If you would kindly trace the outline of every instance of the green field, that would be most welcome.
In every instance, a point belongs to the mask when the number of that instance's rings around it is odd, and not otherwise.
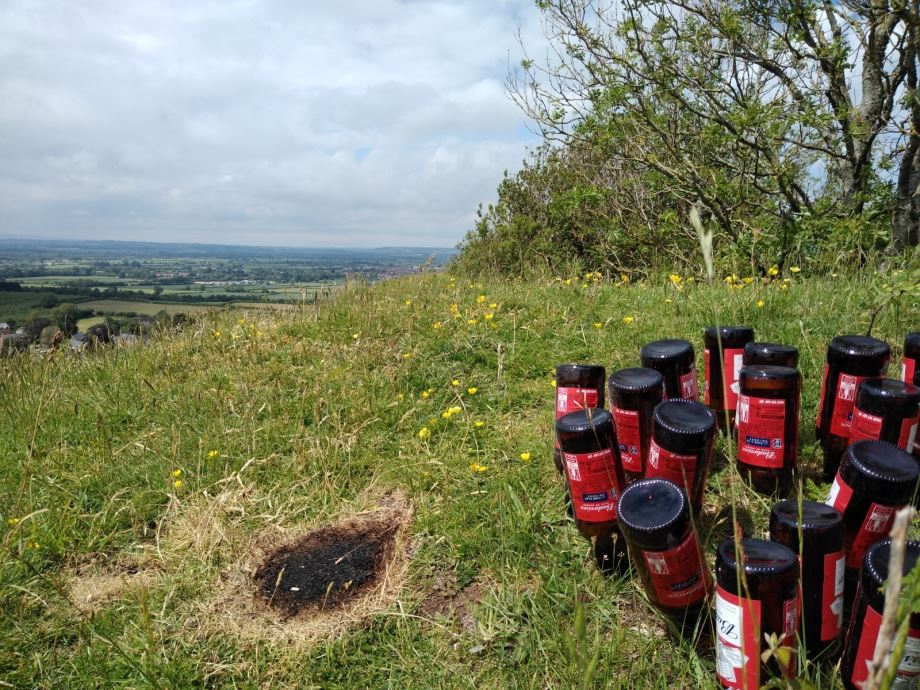
[[[0,680],[13,687],[476,688],[715,688],[712,642],[706,633],[680,642],[650,608],[635,577],[602,577],[592,564],[591,549],[566,514],[562,486],[552,462],[553,367],[560,362],[598,362],[612,370],[637,365],[640,345],[665,336],[689,338],[702,365],[702,328],[713,323],[749,324],[761,340],[796,344],[804,377],[800,459],[805,495],[823,500],[828,486],[816,484],[822,458],[812,432],[826,345],[835,334],[867,331],[885,278],[869,272],[846,279],[804,279],[706,287],[662,280],[631,283],[551,279],[516,284],[455,281],[444,275],[415,276],[348,291],[318,308],[214,311],[193,327],[155,339],[148,346],[37,360],[25,357],[0,360]],[[385,580],[344,608],[320,609],[289,619],[272,611],[254,591],[253,574],[268,549],[333,521],[378,514],[400,527]],[[698,526],[707,556],[732,533],[733,512],[747,534],[762,535],[770,502],[745,487],[733,465],[730,440],[721,437]],[[891,343],[896,361],[905,332],[920,324],[918,297],[903,296],[880,311],[872,334]],[[836,670],[800,661],[801,676],[825,690],[835,687]],[[126,310],[129,303],[105,301],[94,308]],[[590,683],[584,676],[595,655],[598,661]],[[575,623],[583,606],[584,628]]]
[[[108,299],[82,302],[80,306],[97,312],[116,313],[133,312],[144,315],[154,315],[163,310],[168,314],[187,313],[197,313],[220,308],[218,305],[205,305],[190,303],[151,302]]]

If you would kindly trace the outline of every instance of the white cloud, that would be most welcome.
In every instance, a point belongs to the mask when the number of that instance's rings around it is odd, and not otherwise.
[[[535,46],[540,40],[537,14],[529,0],[414,2],[348,0],[340,2],[227,0],[188,3],[151,1],[58,3],[23,0],[0,5],[0,235],[317,245],[454,244],[471,227],[478,202],[491,199],[504,169],[517,167],[525,154],[524,118],[505,95],[503,85],[508,63],[517,61],[515,31],[519,25]]]

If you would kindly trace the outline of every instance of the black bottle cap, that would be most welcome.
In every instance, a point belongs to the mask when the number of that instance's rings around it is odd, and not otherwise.
[[[868,479],[880,481],[886,484],[889,490],[908,490],[911,494],[919,476],[917,463],[911,455],[895,445],[884,441],[863,439],[851,444],[846,450],[843,462],[847,463],[854,470]],[[895,498],[889,495],[884,498]]]
[[[605,369],[602,365],[584,364],[561,364],[556,366],[556,381],[569,381],[581,379],[599,379],[603,380],[605,376]]]
[[[617,511],[618,519],[621,527],[639,547],[662,550],[669,537],[682,522],[689,519],[688,501],[682,489],[667,479],[654,478],[637,481],[630,485],[622,492]]]
[[[790,367],[770,365],[748,365],[741,368],[738,381],[779,379],[786,380],[800,380],[801,376],[799,370]]]
[[[705,329],[705,333],[708,338],[715,340],[717,337],[723,341],[727,341],[732,343],[739,342],[747,343],[754,339],[754,332],[753,328],[745,326],[710,326]]]
[[[863,411],[883,417],[893,407],[916,408],[920,403],[920,388],[909,383],[905,383],[899,380],[884,378],[863,379],[860,384],[856,399],[856,406]],[[916,409],[912,413],[916,415]]]
[[[695,355],[693,347],[690,342],[680,339],[664,339],[651,342],[643,346],[640,351],[640,358],[643,366],[655,368],[668,364],[676,364],[688,366],[695,361]]]
[[[744,346],[743,365],[776,365],[796,367],[798,363],[799,355],[798,349],[790,345],[762,342],[749,342]]]
[[[850,373],[857,375],[877,376],[880,368],[884,367],[890,357],[890,348],[885,342],[867,336],[853,335],[845,335],[833,338],[828,345],[827,356],[828,363],[841,365]]]
[[[611,424],[611,416],[608,411],[600,408],[591,408],[593,409],[580,410],[566,414],[556,421],[556,430],[560,433],[580,433],[604,427]]]
[[[758,539],[744,538],[741,543],[743,554],[743,561],[744,571],[749,574],[778,574],[787,572],[795,568],[797,561],[796,554],[789,548],[779,543]],[[717,567],[724,566],[730,571],[735,571],[738,567],[735,541],[731,539],[721,544],[717,551]]]
[[[615,390],[619,391],[638,392],[661,391],[663,383],[663,377],[657,370],[646,368],[627,368],[614,372],[608,379],[608,385],[611,392]]]
[[[811,529],[815,528],[823,530],[829,529],[842,524],[842,515],[838,510],[828,504],[811,501],[803,501],[800,514],[798,500],[784,500],[776,503],[771,510],[770,522],[771,526],[775,522],[791,530],[797,530],[801,522],[802,529]]]
[[[891,539],[884,539],[870,546],[864,555],[861,573],[863,591],[871,606],[881,613],[884,606],[884,594],[881,590],[889,575],[891,548]],[[920,558],[920,541],[907,540],[905,549],[902,575],[907,575],[914,567]]]
[[[911,357],[916,357],[920,356],[920,332],[908,332],[905,337],[904,346],[904,354]]]
[[[716,416],[707,406],[695,401],[680,399],[669,399],[655,406],[653,418],[653,436],[658,444],[675,452],[687,452],[704,447],[713,435],[716,423]]]

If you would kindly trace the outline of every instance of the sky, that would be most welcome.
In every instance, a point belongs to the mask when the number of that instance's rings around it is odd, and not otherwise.
[[[269,0],[101,1],[4,0],[0,5],[0,237],[129,240],[294,246],[453,246],[474,226],[477,204],[492,201],[504,170],[515,171],[537,141],[523,116],[504,91],[505,79],[522,54],[515,35],[520,30],[529,51],[544,42],[533,0],[336,0]]]

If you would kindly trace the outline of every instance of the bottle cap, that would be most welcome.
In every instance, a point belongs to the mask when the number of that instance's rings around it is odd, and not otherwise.
[[[845,335],[833,338],[828,345],[827,356],[827,362],[841,366],[848,373],[869,376],[878,376],[881,369],[885,367],[890,356],[890,347],[884,342],[867,336],[853,335]]]
[[[673,364],[689,366],[695,361],[695,355],[693,347],[688,341],[680,339],[664,339],[651,342],[643,346],[640,351],[640,358],[643,366],[655,368],[668,364]]]
[[[592,409],[580,410],[566,414],[556,421],[556,430],[560,433],[580,433],[599,428],[603,428],[611,424],[611,416],[608,411],[600,408],[594,408]]]
[[[627,368],[615,372],[608,378],[608,386],[611,392],[617,391],[640,392],[661,391],[663,383],[663,377],[657,370],[646,368]]]
[[[909,499],[916,485],[919,475],[917,463],[910,454],[890,443],[884,441],[863,439],[853,443],[847,448],[842,462],[871,482],[882,484],[877,493],[873,491],[879,501],[886,505],[895,505],[900,502],[897,497]],[[889,504],[887,500],[895,500],[895,504]]]
[[[801,379],[801,375],[798,369],[784,366],[766,365],[747,365],[741,368],[738,381],[743,382],[750,380],[773,380],[777,379],[797,381]]]
[[[749,342],[744,346],[743,365],[778,365],[792,367],[797,367],[799,356],[798,349],[790,345],[762,342]]]
[[[605,375],[605,369],[602,365],[584,364],[561,364],[556,366],[556,377],[557,383],[588,379],[603,379]]]
[[[726,343],[729,345],[742,345],[754,340],[754,331],[751,327],[743,326],[710,326],[705,329],[705,334],[708,339],[715,341],[721,339],[724,348]]]
[[[748,574],[778,574],[790,571],[795,568],[797,561],[796,554],[789,548],[779,543],[758,539],[744,538],[741,542],[744,571]],[[717,570],[721,564],[723,569],[734,571],[738,568],[738,558],[735,539],[730,539],[720,545],[717,551]]]
[[[653,436],[656,442],[667,449],[676,452],[688,452],[694,449],[701,449],[707,444],[713,435],[716,423],[715,414],[706,406],[696,401],[680,399],[670,399],[656,405],[653,416]]]
[[[887,538],[870,546],[864,555],[861,573],[862,589],[871,606],[881,613],[884,607],[884,592],[880,591],[889,576],[889,572],[891,549],[891,539]],[[920,541],[913,541],[906,541],[902,574],[906,576],[914,567],[920,558]]]
[[[916,416],[917,408],[920,403],[920,388],[909,383],[905,383],[899,380],[884,378],[865,379],[861,382],[856,395],[856,407],[868,413],[883,417],[896,407],[903,407],[912,413],[906,416]]]
[[[631,484],[622,492],[617,512],[619,522],[621,527],[639,547],[652,549],[663,550],[670,537],[679,538],[683,536],[683,528],[680,534],[675,534],[675,528],[683,527],[682,523],[689,518],[688,502],[683,490],[669,480],[656,478],[637,481]]]

